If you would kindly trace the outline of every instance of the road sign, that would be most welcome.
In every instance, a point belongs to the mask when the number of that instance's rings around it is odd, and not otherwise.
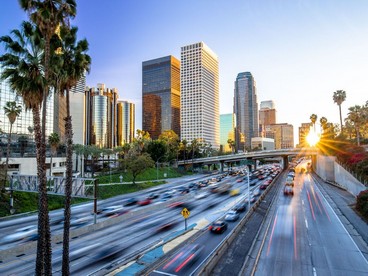
[[[182,216],[186,219],[189,217],[190,213],[188,209],[187,208],[183,208],[183,210],[181,212]]]

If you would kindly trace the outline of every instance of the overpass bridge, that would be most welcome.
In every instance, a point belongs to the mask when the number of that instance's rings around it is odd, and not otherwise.
[[[284,167],[288,167],[288,156],[300,156],[298,157],[306,156],[315,156],[318,154],[318,150],[315,148],[294,148],[292,149],[283,149],[275,150],[259,151],[243,153],[239,153],[235,154],[219,156],[208,157],[202,158],[190,159],[183,161],[178,161],[178,166],[192,165],[194,167],[198,167],[206,165],[220,164],[222,171],[225,163],[233,163],[242,161],[247,160],[253,162],[256,167],[256,160],[260,159],[269,158],[282,158],[284,162]]]

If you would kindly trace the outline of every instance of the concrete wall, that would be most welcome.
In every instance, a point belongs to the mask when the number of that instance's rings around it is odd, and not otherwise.
[[[328,182],[332,182],[345,189],[353,195],[356,196],[362,191],[368,188],[362,184],[334,160],[337,158],[333,156],[326,156],[318,155],[316,159],[316,163],[315,170],[318,175],[324,180]]]

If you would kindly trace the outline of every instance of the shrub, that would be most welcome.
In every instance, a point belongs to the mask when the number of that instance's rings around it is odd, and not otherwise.
[[[360,192],[357,198],[356,208],[362,216],[366,219],[368,219],[368,190],[367,190]]]

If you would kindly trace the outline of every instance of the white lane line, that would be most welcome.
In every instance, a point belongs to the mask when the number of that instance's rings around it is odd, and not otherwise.
[[[160,274],[171,276],[176,276],[176,274],[165,273],[165,272],[154,270],[153,272]]]
[[[304,200],[302,200],[302,205],[304,205]]]
[[[313,275],[316,276],[317,276],[317,273],[315,267],[313,267]]]
[[[306,218],[305,220],[305,224],[307,229],[308,229],[308,223]]]

